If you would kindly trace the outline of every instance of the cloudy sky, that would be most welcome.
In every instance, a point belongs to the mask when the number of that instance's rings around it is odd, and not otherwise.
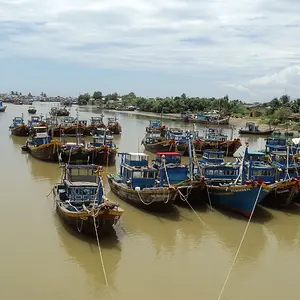
[[[27,92],[39,93],[43,91],[52,95],[75,95],[100,89],[104,93],[116,92],[125,93],[133,91],[137,94],[145,96],[156,96],[177,95],[184,92],[191,96],[223,96],[227,93],[230,98],[239,98],[246,101],[269,100],[286,92],[293,97],[300,97],[300,1],[296,0],[163,0],[18,0],[0,0],[0,65],[1,69],[0,92],[6,92],[12,89]]]

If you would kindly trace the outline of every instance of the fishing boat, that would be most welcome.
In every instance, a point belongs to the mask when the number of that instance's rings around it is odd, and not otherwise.
[[[212,111],[214,112],[203,113],[205,112],[200,112],[194,116],[193,121],[195,123],[197,123],[209,125],[227,125],[229,124],[230,116],[224,116],[220,115],[217,111]]]
[[[272,188],[262,182],[246,180],[245,163],[245,159],[243,159],[242,163],[238,162],[224,162],[224,151],[218,151],[206,150],[203,155],[203,159],[199,163],[201,175],[206,179],[209,197],[208,198],[210,204],[226,208],[230,210],[241,214],[248,217],[252,214],[257,204],[259,204],[271,190]]]
[[[3,101],[0,100],[0,112],[5,112],[7,107],[8,106],[4,106],[3,104]]]
[[[162,122],[158,120],[152,121],[150,119],[149,124],[146,128],[146,135],[147,133],[154,134],[159,134],[159,136],[164,137],[165,137],[166,131],[167,130],[166,126],[162,124]]]
[[[270,135],[275,131],[271,129],[267,130],[260,130],[258,125],[257,125],[253,122],[247,122],[244,128],[242,128],[239,130],[239,134],[256,135]]]
[[[181,114],[181,119],[183,122],[187,122],[186,123],[191,121],[192,119],[193,121],[193,115],[191,113],[183,112]]]
[[[44,161],[54,162],[58,162],[59,154],[61,150],[62,143],[59,141],[51,138],[48,134],[48,130],[46,126],[39,126],[37,127],[33,127],[32,136],[27,140],[26,144],[22,148],[23,151],[27,151],[29,154],[38,159]]]
[[[84,135],[93,135],[95,130],[99,128],[104,128],[106,127],[103,121],[103,115],[100,115],[100,117],[91,117],[90,124],[85,127]]]
[[[90,162],[96,164],[104,166],[110,166],[115,164],[116,156],[117,152],[117,148],[113,141],[113,136],[112,132],[107,129],[103,128],[97,128],[97,129],[94,133],[92,142],[90,144],[89,143],[87,148],[89,152],[89,158]]]
[[[194,167],[193,160],[190,160],[190,165],[184,165],[181,160],[182,156],[180,152],[159,152],[156,154],[156,158],[153,162],[153,167],[157,169],[164,167],[164,172],[163,177],[165,186],[174,186],[178,189],[178,193],[174,203],[182,203],[182,201],[187,202],[191,205],[198,205],[204,203],[203,200],[207,198],[207,193],[205,180],[202,178],[197,178],[193,176]]]
[[[43,126],[47,126],[47,122],[44,122],[42,119],[44,118],[41,116],[31,116],[31,117],[28,121],[28,125],[29,129],[34,128],[32,127]]]
[[[24,122],[23,116],[21,117],[16,117],[13,119],[13,123],[9,128],[11,132],[12,135],[18,136],[22,136],[24,137],[29,135],[29,128]]]
[[[268,137],[266,141],[265,150],[266,148],[266,153],[271,153],[274,151],[286,151],[287,149],[287,142],[286,138],[278,137]]]
[[[68,135],[73,134],[84,134],[86,127],[83,121],[80,122],[73,117],[72,117],[67,116],[62,119],[61,123],[53,128],[49,129],[49,135],[51,130],[52,133],[53,131],[53,136],[58,137],[62,136],[63,134]]]
[[[86,147],[82,134],[62,134],[61,138],[62,144],[59,155],[59,160],[65,163],[70,164],[82,165],[83,164],[89,164],[90,153]],[[68,137],[69,138],[74,138],[77,140],[74,142],[67,141]]]
[[[107,199],[104,195],[104,189],[101,172],[103,170],[94,165],[65,165],[62,182],[54,186],[54,193],[57,213],[63,221],[69,225],[74,229],[84,234],[91,235],[99,234],[104,235],[114,232],[114,225],[116,225],[124,211],[120,208],[118,204]]]
[[[227,135],[223,134],[220,128],[207,128],[204,133],[204,136],[195,138],[193,143],[197,154],[202,154],[204,150],[211,149],[216,149],[220,151],[224,151],[225,155],[228,156],[233,156],[233,155],[241,146],[242,145],[240,139],[234,139],[232,138],[229,140]]]
[[[37,111],[34,106],[30,106],[28,109],[28,113],[31,114],[35,114]]]
[[[149,156],[143,153],[121,153],[120,173],[111,173],[107,175],[109,184],[112,191],[114,193],[121,199],[131,204],[150,210],[166,211],[171,209],[177,195],[178,191],[175,187],[164,186],[164,167],[162,166],[159,170],[149,165]]]
[[[107,129],[108,129],[114,134],[120,134],[122,130],[121,126],[118,121],[116,117],[110,117],[108,118]]]

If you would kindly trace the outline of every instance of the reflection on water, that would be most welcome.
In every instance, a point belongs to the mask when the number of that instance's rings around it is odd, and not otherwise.
[[[23,112],[26,120],[28,106],[19,106],[8,104],[8,108],[4,114],[0,114],[1,155],[2,159],[0,172],[3,213],[0,220],[1,236],[1,269],[4,275],[0,283],[0,299],[75,299],[100,300],[109,299],[103,275],[97,244],[92,240],[86,240],[65,226],[58,218],[53,210],[52,197],[45,198],[54,184],[60,180],[61,174],[58,164],[44,163],[22,153],[20,148],[27,138],[10,136],[8,128],[15,116],[20,116]],[[117,234],[111,239],[101,240],[102,252],[113,300],[142,299],[198,299],[200,294],[203,299],[216,299],[228,272],[246,225],[245,219],[226,211],[200,209],[196,211],[203,222],[199,221],[194,212],[184,207],[178,207],[169,215],[152,214],[136,208],[120,200],[110,190],[104,175],[105,192],[110,199],[119,203],[125,211],[120,223],[117,227]],[[299,207],[291,211],[279,211],[261,208],[257,209],[246,236],[222,299],[244,300],[263,299],[282,300],[288,294],[289,299],[298,299],[299,258],[300,212]],[[132,113],[101,111],[94,107],[80,107],[78,111],[80,119],[85,119],[105,113],[105,122],[108,117],[117,116],[123,128],[122,134],[114,138],[120,151],[144,151],[141,142],[150,118]],[[250,149],[257,150],[264,148],[264,138],[252,136],[242,136],[241,141],[250,143]],[[52,104],[45,103],[35,104],[39,114],[48,115]],[[192,129],[192,125],[165,120],[167,126]],[[117,172],[119,161],[116,166],[105,168],[105,172]],[[223,129],[230,137],[232,128],[228,127]],[[71,106],[72,115],[76,116],[76,106]],[[237,137],[238,125],[233,133]],[[197,129],[204,128],[196,124]]]

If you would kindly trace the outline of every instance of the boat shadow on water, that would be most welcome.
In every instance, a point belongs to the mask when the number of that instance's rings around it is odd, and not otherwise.
[[[264,207],[258,206],[256,207],[251,219],[251,223],[256,223],[263,224],[267,222],[272,220],[274,217],[271,212],[270,212],[266,209]],[[244,220],[245,220],[246,223],[249,219],[246,217],[240,214],[226,209],[221,207],[214,207],[212,208],[220,212],[226,216],[231,219]]]
[[[281,212],[284,214],[289,215],[299,215],[300,217],[300,204],[298,203],[293,202],[288,205],[289,206],[284,207],[280,207],[278,208],[274,207],[270,207],[266,206],[268,209],[276,211]]]
[[[105,286],[105,279],[103,275],[97,242],[95,236],[94,238],[82,235],[60,221],[58,216],[54,213],[54,217],[56,220],[57,234],[62,245],[68,257],[65,261],[71,261],[78,265],[85,271],[86,275],[91,277],[95,282],[103,287],[103,294],[106,293],[104,286]],[[122,253],[119,241],[117,235],[112,235],[104,238],[100,238],[100,243],[105,266],[106,273],[112,288],[114,285],[115,271],[120,262]],[[99,288],[97,288],[97,293],[99,293]]]

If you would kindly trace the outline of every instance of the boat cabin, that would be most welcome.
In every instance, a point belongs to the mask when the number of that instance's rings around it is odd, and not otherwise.
[[[219,129],[215,128],[208,128],[205,132],[204,138],[206,141],[210,141],[223,142],[227,140],[228,138],[228,136],[223,134]]]
[[[63,182],[64,184],[60,191],[59,190],[60,195],[65,197],[65,200],[69,200],[71,205],[75,206],[84,204],[87,205],[95,201],[99,204],[103,202],[103,194],[102,181],[97,171],[97,166],[93,165],[69,165],[65,167],[64,179]],[[98,197],[95,199],[96,195]],[[97,194],[98,190],[98,195]]]
[[[109,130],[97,128],[96,133],[93,137],[93,139],[91,143],[90,142],[91,146],[98,147],[105,145],[111,148],[114,147],[113,140],[113,136]]]
[[[179,165],[181,164],[181,153],[177,152],[157,152],[155,162],[159,163],[159,165],[162,161],[162,157],[164,156],[166,165],[170,164],[174,164]]]
[[[13,120],[13,126],[16,127],[21,125],[25,122],[24,121],[22,117],[15,117]]]
[[[182,165],[181,162],[181,153],[177,152],[159,152],[156,154],[156,158],[153,164],[153,167],[157,169],[163,167],[162,171],[163,173],[163,179],[165,184],[176,184],[186,180],[189,178],[189,167],[186,165]],[[163,162],[163,158],[164,156],[164,160]]]
[[[115,117],[109,117],[108,120],[108,126],[112,126],[118,123],[117,120],[117,118]]]
[[[65,127],[72,126],[73,126],[75,122],[75,118],[73,117],[67,116],[65,117],[64,117],[61,123],[61,126],[67,126]]]
[[[149,156],[143,153],[122,153],[121,163],[120,168],[120,175],[122,179],[122,183],[126,184],[133,189],[140,188],[140,189],[149,188],[155,186],[159,171],[155,168],[149,165]]]
[[[91,117],[91,121],[90,122],[91,126],[95,126],[102,125],[103,123],[103,115],[99,116],[101,117]]]
[[[39,116],[31,116],[31,118],[28,122],[28,124],[30,127],[34,127],[39,125],[41,121],[41,117]]]
[[[50,143],[51,139],[52,138],[48,135],[48,131],[46,126],[36,126],[34,127],[33,128],[33,132],[32,143],[37,146],[41,146],[39,145]]]
[[[225,151],[217,151],[210,149],[206,150],[204,150],[203,153],[202,160],[199,162],[202,163],[208,164],[206,163],[215,164],[219,164],[224,163],[224,161]]]
[[[266,151],[270,153],[270,152],[277,151],[286,151],[287,144],[287,140],[285,138],[277,137],[268,137],[266,143]]]
[[[247,128],[245,129],[251,132],[258,132],[259,130],[259,126],[257,125],[253,122],[247,122],[245,127]]]

